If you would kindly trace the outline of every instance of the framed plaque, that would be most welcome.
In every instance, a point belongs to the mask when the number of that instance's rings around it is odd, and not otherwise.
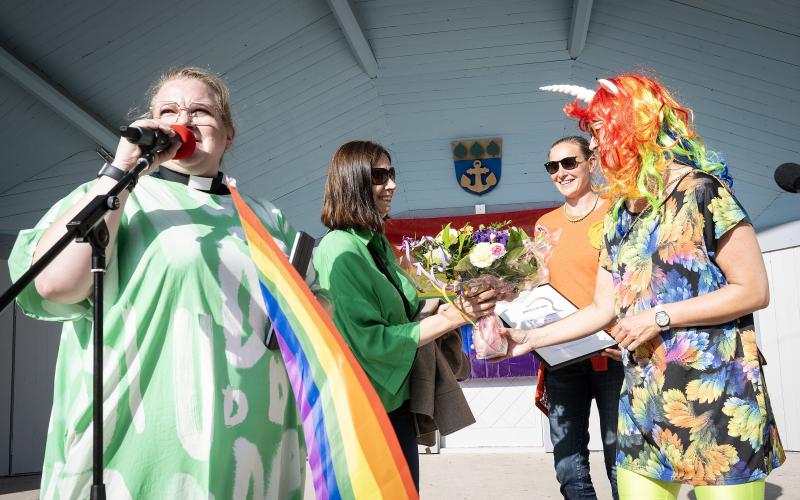
[[[516,300],[509,302],[498,302],[495,311],[509,327],[521,329],[537,328],[561,319],[577,311],[577,307],[549,284],[544,284],[532,290],[522,292]],[[548,369],[557,369],[593,356],[607,348],[615,346],[617,342],[609,334],[601,330],[591,335],[572,341],[534,350],[534,354],[543,362]]]

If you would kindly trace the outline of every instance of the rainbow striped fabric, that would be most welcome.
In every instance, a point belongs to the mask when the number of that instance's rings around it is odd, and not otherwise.
[[[229,178],[228,183],[242,224],[252,258],[259,273],[261,288],[268,314],[275,327],[280,348],[302,419],[316,499],[417,499],[418,495],[392,426],[382,405],[366,375],[329,317],[254,213],[235,189],[235,182]]]

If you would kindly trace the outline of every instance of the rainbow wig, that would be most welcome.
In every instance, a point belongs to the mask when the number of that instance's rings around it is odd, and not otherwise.
[[[624,74],[607,80],[613,85],[601,84],[587,107],[581,107],[578,99],[563,108],[567,115],[579,120],[579,128],[594,136],[598,145],[596,155],[607,180],[606,195],[616,202],[613,209],[615,220],[621,205],[628,199],[646,198],[653,209],[650,214],[655,214],[662,202],[664,188],[663,175],[667,167],[675,160],[719,177],[729,188],[733,186],[726,164],[707,151],[702,141],[693,129],[692,111],[680,105],[663,85],[651,78],[634,74]]]

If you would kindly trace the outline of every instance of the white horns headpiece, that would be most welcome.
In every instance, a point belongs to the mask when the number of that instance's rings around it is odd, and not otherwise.
[[[590,103],[595,94],[595,91],[576,85],[552,85],[540,87],[540,90],[555,92],[560,92],[577,97],[587,103]]]
[[[617,95],[619,91],[618,87],[612,82],[606,79],[597,79],[598,83],[605,88],[610,92],[615,95]]]
[[[592,100],[595,94],[595,91],[576,85],[551,85],[540,87],[540,90],[555,92],[560,92],[577,97],[587,103],[591,103]],[[619,91],[617,85],[606,79],[597,79],[598,83],[613,94],[616,95]]]

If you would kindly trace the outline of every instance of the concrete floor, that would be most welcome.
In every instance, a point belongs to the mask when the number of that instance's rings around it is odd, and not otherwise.
[[[459,500],[497,498],[505,500],[544,500],[561,498],[552,468],[552,455],[541,452],[450,451],[445,450],[439,455],[421,455],[421,497],[425,499],[442,500]],[[766,500],[782,499],[787,500],[800,499],[800,453],[790,453],[785,464],[771,474],[767,480]],[[0,478],[0,500],[38,500],[38,475],[18,478]],[[594,473],[595,485],[599,499],[610,499],[610,487],[605,477],[601,453],[592,453],[590,460],[591,469]],[[690,489],[684,486],[678,499],[684,500],[695,498]],[[306,499],[314,499],[313,490],[307,476]]]

